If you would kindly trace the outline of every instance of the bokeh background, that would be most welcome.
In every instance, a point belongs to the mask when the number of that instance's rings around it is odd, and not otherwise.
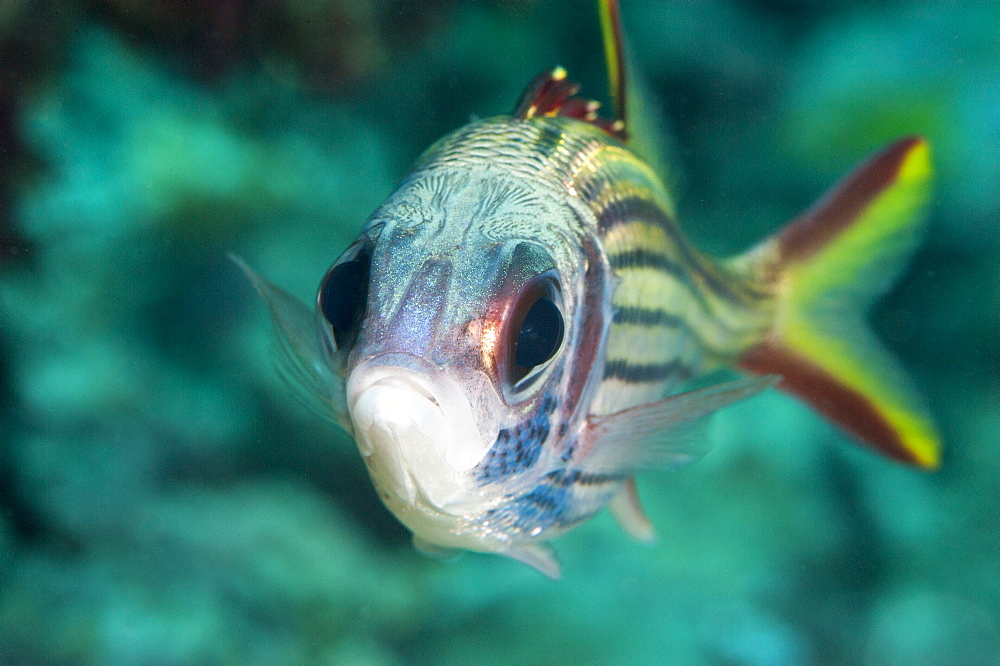
[[[679,3],[623,0],[626,28],[668,118],[681,222],[699,246],[725,255],[744,248],[802,209],[860,159],[897,136],[922,132],[932,143],[939,175],[929,236],[904,279],[872,314],[872,323],[908,366],[939,421],[946,443],[942,469],[932,475],[906,469],[857,448],[803,407],[779,394],[764,395],[716,417],[712,452],[697,465],[639,481],[660,541],[650,548],[630,542],[605,515],[557,541],[566,578],[555,583],[512,561],[471,554],[450,565],[420,557],[375,495],[352,443],[293,400],[272,369],[266,311],[226,257],[235,251],[269,278],[309,301],[323,272],[424,146],[471,117],[509,112],[525,84],[541,70],[561,63],[597,98],[605,93],[595,11],[589,2],[409,0],[1,0],[0,5],[0,664],[616,663],[707,664],[1000,664],[1000,5],[992,3],[729,1]]]

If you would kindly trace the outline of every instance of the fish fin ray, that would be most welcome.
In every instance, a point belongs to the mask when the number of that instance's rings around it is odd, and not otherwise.
[[[575,118],[599,127],[613,137],[624,140],[623,123],[616,119],[609,119],[598,116],[600,105],[597,101],[575,96],[579,89],[579,85],[568,80],[566,70],[561,67],[556,67],[538,75],[528,86],[522,94],[512,114],[516,119],[527,120],[537,117],[560,116]]]
[[[860,440],[892,458],[929,469],[939,466],[941,441],[924,402],[892,355],[868,332],[863,313],[892,285],[917,247],[925,227],[932,171],[927,142],[914,136],[892,144],[851,173],[816,204],[744,258],[778,286],[776,325],[764,340],[744,351],[739,364],[750,372],[781,374],[780,389],[795,395]]]
[[[621,121],[627,146],[641,158],[669,185],[668,177],[674,174],[669,168],[669,157],[672,153],[665,129],[667,125],[666,119],[649,86],[635,62],[622,27],[617,0],[599,0],[598,4],[610,95],[614,103],[615,117]]]
[[[280,375],[292,390],[293,394],[305,407],[349,430],[346,405],[342,405],[343,379],[336,374],[327,362],[315,313],[294,296],[260,276],[236,255],[230,255],[230,259],[238,266],[267,305],[270,313],[274,331],[275,351],[275,361]]]
[[[744,378],[705,388],[674,395],[659,401],[633,407],[607,415],[590,417],[587,429],[588,453],[580,462],[580,467],[591,473],[619,474],[630,475],[636,472],[654,469],[669,469],[698,459],[707,451],[709,439],[706,432],[710,416],[717,410],[750,397],[774,384],[777,378],[773,376]]]
[[[639,498],[635,479],[630,477],[622,489],[610,502],[609,508],[613,516],[626,534],[634,540],[645,543],[653,543],[657,538],[655,529],[643,510]]]

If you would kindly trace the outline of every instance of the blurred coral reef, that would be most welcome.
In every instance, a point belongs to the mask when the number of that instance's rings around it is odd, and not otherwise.
[[[594,10],[583,1],[195,0],[4,0],[0,5],[0,664],[613,663],[730,664],[995,664],[1000,647],[1000,78],[1000,5],[994,3],[738,2],[668,3],[622,0],[632,44],[669,117],[683,227],[702,247],[721,254],[740,251],[798,212],[858,160],[895,137],[917,132],[931,139],[939,174],[931,234],[905,279],[872,314],[873,323],[923,388],[946,436],[944,466],[934,475],[905,469],[856,448],[803,407],[775,393],[733,408],[716,418],[713,451],[696,466],[639,481],[660,540],[651,548],[629,542],[605,516],[558,541],[567,579],[554,584],[515,562],[472,554],[449,566],[415,554],[405,531],[381,506],[349,438],[295,403],[272,369],[267,315],[226,255],[232,251],[307,301],[325,270],[423,147],[471,117],[509,112],[523,86],[543,68],[562,63],[596,95],[602,94],[602,59]]]

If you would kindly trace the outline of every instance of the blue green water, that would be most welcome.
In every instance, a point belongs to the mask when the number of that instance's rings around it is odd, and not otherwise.
[[[695,466],[638,480],[645,506],[661,537],[652,547],[630,542],[605,515],[557,541],[565,579],[555,583],[510,560],[470,554],[449,565],[416,555],[405,531],[378,502],[353,443],[294,401],[272,368],[266,312],[226,256],[235,251],[272,280],[309,301],[324,271],[424,146],[471,117],[510,112],[524,85],[541,70],[561,63],[597,97],[604,92],[596,21],[589,3],[510,1],[229,2],[151,3],[132,0],[0,3],[0,616],[0,664],[619,663],[696,664],[1000,664],[1000,29],[1000,4],[737,2],[669,3],[623,0],[626,28],[669,121],[681,225],[702,248],[723,254],[742,250],[796,214],[859,160],[898,136],[920,132],[931,140],[938,176],[929,237],[901,282],[872,313],[871,323],[912,373],[945,435],[943,466],[934,474],[912,471],[860,449],[795,401],[771,392],[717,416],[711,452]]]

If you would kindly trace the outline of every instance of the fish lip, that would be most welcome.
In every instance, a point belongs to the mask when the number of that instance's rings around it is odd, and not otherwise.
[[[440,408],[441,403],[436,396],[432,383],[423,377],[431,376],[440,371],[439,367],[423,358],[410,354],[397,352],[378,356],[360,363],[350,374],[346,386],[348,410],[353,411],[361,394],[366,390],[378,384],[393,385],[412,389]]]
[[[357,365],[347,379],[347,402],[357,445],[375,482],[394,498],[393,504],[455,515],[466,510],[469,502],[475,501],[476,487],[471,471],[485,455],[495,436],[485,436],[477,419],[469,391],[475,391],[453,373],[426,360],[406,353],[395,352],[371,358]]]

